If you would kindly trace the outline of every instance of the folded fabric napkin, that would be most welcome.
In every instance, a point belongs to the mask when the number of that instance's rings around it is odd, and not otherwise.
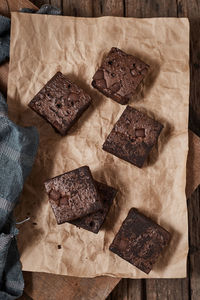
[[[15,299],[21,295],[23,290],[24,284],[16,241],[16,236],[18,231],[15,227],[15,222],[12,216],[12,212],[17,202],[23,187],[24,181],[30,172],[37,151],[38,141],[38,136],[36,128],[23,128],[18,126],[8,119],[7,112],[7,105],[5,100],[0,93],[0,299],[4,300],[11,299]]]
[[[16,236],[18,232],[15,221],[12,214],[13,210],[17,203],[20,194],[23,188],[24,182],[31,170],[37,150],[38,144],[38,134],[36,128],[23,128],[10,121],[7,114],[7,103],[0,92],[0,300],[11,300],[19,298],[23,294],[24,283],[16,240]],[[0,63],[6,60],[9,56],[10,30],[10,20],[0,15]],[[27,10],[28,9],[21,10],[24,12],[47,14],[61,14],[60,10],[57,9],[48,5],[43,5],[39,11]]]
[[[3,16],[0,16],[0,64],[4,61],[9,58],[9,54],[10,36],[10,19]]]

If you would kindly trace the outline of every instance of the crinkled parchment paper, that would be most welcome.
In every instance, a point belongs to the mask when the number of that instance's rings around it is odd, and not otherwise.
[[[165,18],[140,19],[108,17],[94,19],[12,13],[11,56],[8,89],[8,98],[9,112],[12,119],[22,126],[36,125],[40,134],[40,146],[33,170],[25,185],[20,204],[16,212],[18,221],[30,216],[31,220],[21,225],[18,240],[23,270],[45,272],[84,277],[92,277],[102,275],[136,278],[149,277],[159,278],[168,277],[186,277],[186,263],[188,248],[187,210],[185,192],[186,170],[186,161],[188,149],[189,55],[189,25],[187,19]],[[102,145],[106,137],[125,108],[97,92],[90,85],[92,77],[103,57],[113,45],[142,59],[151,66],[151,71],[138,95],[131,101],[130,105],[146,112],[164,125],[158,144],[152,152],[144,168],[140,169],[103,151]],[[57,225],[46,195],[44,191],[43,182],[47,179],[83,165],[89,165],[95,179],[109,184],[119,191],[102,230],[96,235],[69,224]],[[152,218],[172,233],[172,239],[170,245],[164,252],[148,276],[137,269],[108,250],[110,244],[129,210],[133,206]],[[50,125],[26,106],[32,98],[41,88],[59,69],[61,71],[86,89],[93,99],[93,104],[84,114],[66,137],[62,137],[54,131]]]

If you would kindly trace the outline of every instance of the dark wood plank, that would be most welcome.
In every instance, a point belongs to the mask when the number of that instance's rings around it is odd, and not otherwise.
[[[195,0],[177,0],[177,15],[180,17],[188,17],[190,22],[190,75],[191,79],[190,84],[190,106],[189,127],[190,129],[200,136],[200,88],[199,90],[200,82],[200,41],[198,37],[200,30],[200,2]]]
[[[191,18],[190,21],[190,74],[191,78],[190,85],[190,105],[189,124],[189,128],[193,131],[198,135],[200,136],[200,87],[199,89],[200,83],[200,41],[198,37],[198,36],[200,32],[200,19],[198,18]],[[200,17],[200,12],[199,15]]]
[[[190,74],[191,78],[190,85],[190,105],[189,126],[196,134],[200,135],[200,67],[200,41],[198,37],[200,32],[200,2],[193,0],[184,0],[182,1],[178,1],[178,12],[179,16],[187,15],[190,19]],[[190,252],[189,253],[189,265],[190,287],[190,296],[192,300],[200,299],[200,204],[200,186],[188,200],[189,229]]]
[[[131,17],[143,17],[141,18],[150,17],[169,17],[167,16],[176,17],[177,15],[177,8],[176,1],[174,0],[164,0],[160,1],[158,0],[154,1],[150,0],[126,0],[124,1],[125,7],[125,12],[126,16]]]
[[[6,15],[4,16],[10,17],[10,12],[12,11],[16,11],[23,7],[36,8],[35,5],[28,0],[20,0],[16,1],[10,0],[1,0],[0,3],[0,11],[2,15]]]
[[[144,299],[143,296],[143,288],[142,286],[144,281],[143,280],[135,279],[122,279],[120,282],[107,299],[108,300],[139,300]]]
[[[63,5],[62,0],[32,0],[32,1],[39,9],[42,5],[47,4],[49,4],[58,8],[62,10]]]
[[[200,215],[199,217],[200,211],[200,188],[198,188],[188,201],[189,221],[190,243],[189,261],[190,269],[190,280],[191,296],[191,300],[195,300],[200,299]]]
[[[196,189],[198,186],[200,182],[200,171],[199,173],[200,167],[200,154],[199,156],[200,150],[200,138],[190,130],[189,131],[189,149],[187,161],[187,169],[186,188],[186,195],[188,199]]]
[[[50,0],[31,0],[31,2],[33,2],[39,9],[41,5],[46,4],[50,4]],[[55,2],[59,3],[57,2],[60,2],[56,0]]]
[[[124,16],[125,12],[124,8],[125,8],[123,0],[94,0],[92,1],[93,5],[93,16],[97,17],[102,16],[109,16],[107,15],[114,16]]]
[[[62,12],[63,9],[63,5],[62,0],[57,1],[59,0],[49,0],[49,4],[51,4],[51,5],[56,7],[60,9],[61,9]]]
[[[146,280],[146,286],[147,290],[146,297],[147,300],[151,300],[153,299],[158,300],[162,299],[163,300],[179,300],[177,299],[184,300],[189,300],[188,289],[188,279],[166,279],[158,280],[148,279],[150,280]]]
[[[92,0],[78,0],[80,1],[72,0],[63,0],[63,14],[66,15],[70,16],[87,17],[92,17]]]

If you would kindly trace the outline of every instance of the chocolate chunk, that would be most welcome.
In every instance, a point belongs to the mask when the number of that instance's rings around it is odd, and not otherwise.
[[[107,215],[115,197],[117,192],[117,190],[112,187],[108,186],[105,184],[95,181],[96,186],[101,199],[103,203],[103,209],[98,211],[98,212],[90,214],[84,217],[70,222],[72,224],[92,232],[94,233],[98,233]]]
[[[145,137],[145,129],[141,128],[142,129],[135,129],[135,133],[136,137]]]
[[[128,105],[117,122],[103,145],[103,150],[104,150],[116,156],[137,166],[138,167],[142,167],[146,159],[152,148],[156,143],[163,127],[163,125],[149,117],[141,112],[136,110]]]
[[[103,204],[100,197],[94,181],[91,174],[89,167],[85,166],[79,168],[63,174],[53,178],[45,182],[45,188],[48,195],[52,189],[60,193],[61,197],[59,201],[49,198],[49,201],[51,205],[56,218],[58,224],[62,224],[62,223],[82,217],[95,212],[103,208]]]
[[[96,84],[100,87],[104,89],[104,88],[108,88],[107,87],[105,79],[99,79],[95,81],[94,80],[95,84]]]
[[[106,83],[106,87],[110,89],[111,89],[112,86],[116,83],[118,83],[117,77],[116,79],[115,76],[112,76],[112,73],[106,72],[104,72],[104,78]],[[98,85],[98,82],[97,83]]]
[[[57,72],[52,78],[39,92],[31,101],[28,106],[33,109],[37,113],[41,116],[53,126],[60,134],[65,135],[72,125],[77,121],[84,111],[88,108],[91,103],[91,99],[89,95],[74,83],[73,83],[66,77],[60,72]]]
[[[116,101],[121,104],[127,104],[129,100],[136,92],[137,88],[147,74],[149,67],[148,65],[139,59],[131,55],[127,54],[121,50],[113,47],[110,51],[100,67],[96,72],[93,77],[92,86],[97,89],[106,96]],[[103,78],[105,79],[106,84],[98,81]]]
[[[113,252],[122,258],[138,268],[147,274],[151,271],[153,266],[157,260],[164,248],[169,244],[170,238],[170,233],[147,217],[142,214],[136,209],[132,208],[129,212],[127,216],[109,248],[109,250]]]
[[[93,78],[95,80],[101,79],[104,78],[104,74],[102,70],[98,70],[95,74]]]

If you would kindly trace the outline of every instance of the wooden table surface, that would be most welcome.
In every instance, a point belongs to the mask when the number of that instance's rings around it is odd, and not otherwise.
[[[200,41],[199,37],[200,29],[200,0],[84,0],[32,0],[33,3],[39,7],[46,2],[61,8],[63,15],[69,15],[90,17],[94,17],[108,15],[134,17],[189,17],[190,21],[190,71],[191,75],[190,92],[190,113],[189,128],[193,130],[196,134],[200,136]],[[108,300],[196,300],[200,299],[200,200],[200,188],[197,189],[188,200],[189,226],[189,230],[190,234],[189,238],[190,248],[188,262],[188,277],[185,279],[162,279],[156,280],[152,279],[144,280],[135,280],[125,279],[121,280],[107,299]],[[94,285],[94,279],[91,280],[91,286],[87,289],[92,291],[89,297],[81,295],[73,300],[87,300],[92,299],[92,293],[95,293],[95,286],[100,286],[104,289],[108,288],[104,282],[104,286],[101,280],[97,278]],[[54,281],[53,277],[46,274],[47,283],[46,287],[54,285],[58,289],[58,282]],[[28,285],[31,281],[31,273],[25,274],[25,281]],[[68,300],[73,298],[66,292],[64,297],[58,299]],[[68,282],[63,279],[59,281],[60,289]],[[26,293],[21,299],[26,300],[32,299]],[[85,284],[89,282],[87,279],[81,279],[81,286]],[[47,300],[46,296],[42,296],[38,298],[33,297],[34,300],[42,299]],[[58,300],[56,293],[50,297],[53,300]],[[71,284],[76,288],[76,281],[74,278],[74,282],[70,280]],[[116,279],[113,282],[113,288],[118,281]],[[42,288],[45,286],[41,284],[41,293],[43,293]],[[38,276],[37,284],[38,286],[40,281]],[[102,298],[97,298],[100,300],[104,299],[103,295]],[[13,0],[8,1],[12,3]]]

